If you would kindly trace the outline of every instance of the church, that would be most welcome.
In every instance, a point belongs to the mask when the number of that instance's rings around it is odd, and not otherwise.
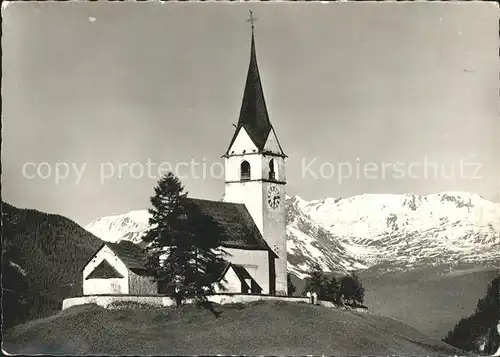
[[[224,231],[225,237],[221,247],[228,253],[226,263],[217,273],[226,290],[217,292],[287,295],[287,257],[285,217],[285,189],[286,185],[285,166],[286,158],[270,120],[266,105],[257,63],[254,29],[254,18],[250,13],[251,30],[250,59],[238,122],[235,126],[235,131],[223,156],[225,163],[225,192],[223,201],[212,201],[200,199],[189,199],[205,214],[213,218]],[[158,292],[157,286],[152,282],[144,266],[144,254],[141,248],[133,243],[124,241],[118,243],[104,243],[83,269],[83,295],[124,294],[154,294]]]

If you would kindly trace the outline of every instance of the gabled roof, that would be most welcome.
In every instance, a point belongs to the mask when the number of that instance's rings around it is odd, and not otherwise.
[[[191,198],[186,198],[189,202],[197,207],[202,214],[211,217],[219,226],[224,234],[221,238],[221,247],[248,250],[261,250],[270,252],[275,259],[277,256],[267,244],[244,204],[208,200]],[[150,275],[145,267],[146,259],[146,255],[142,247],[129,241],[123,240],[118,243],[104,242],[98,250],[99,252],[106,244],[113,252],[126,266],[131,271],[139,275]],[[84,266],[85,267],[95,257],[95,253]]]
[[[240,279],[253,279],[246,269],[242,266],[240,265],[232,264],[232,267]]]
[[[253,250],[271,250],[264,239],[244,204],[232,203],[227,202],[188,198],[190,202],[197,206],[201,213],[210,217],[220,226],[224,234],[222,238],[222,247],[231,248]]]
[[[130,270],[135,273],[139,275],[149,275],[145,266],[146,260],[146,256],[143,249],[137,245],[129,241],[121,241],[118,243],[111,243],[109,242],[103,243],[110,248],[113,252],[126,266]]]
[[[252,285],[257,290],[261,292],[262,288],[257,282],[248,272],[244,266],[235,264],[230,264],[230,266],[235,272],[241,283],[245,285],[247,288],[252,290]],[[246,279],[250,279],[251,281],[250,287],[246,281]]]
[[[246,81],[238,123],[234,134],[226,153],[228,155],[229,151],[241,129],[244,128],[247,133],[257,148],[258,152],[262,152],[268,137],[272,129],[268,114],[256,58],[255,42],[253,30],[252,29],[250,60]]]
[[[102,279],[119,278],[123,278],[123,275],[116,270],[105,258],[85,279],[85,280],[90,279]]]
[[[231,265],[231,263],[227,262],[222,262],[224,263],[217,264],[213,275],[211,275],[215,277],[215,282],[220,282],[226,274]]]

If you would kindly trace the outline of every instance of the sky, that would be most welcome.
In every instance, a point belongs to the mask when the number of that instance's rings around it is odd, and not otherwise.
[[[257,3],[23,2],[3,7],[2,152],[2,199],[16,206],[64,215],[83,225],[103,216],[147,208],[157,180],[170,169],[179,176],[190,196],[218,200],[224,193],[223,158],[237,124],[250,53],[249,8],[254,11],[257,58],[270,120],[287,156],[287,193],[309,200],[327,197],[345,197],[367,193],[427,194],[445,191],[470,191],[499,202],[500,182],[500,123],[498,115],[498,7],[491,3],[310,3]]]

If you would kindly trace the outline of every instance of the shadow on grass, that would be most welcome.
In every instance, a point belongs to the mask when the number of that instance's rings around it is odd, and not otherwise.
[[[208,301],[202,301],[197,304],[214,315],[215,318],[219,318],[221,315],[221,311],[217,311],[215,308],[215,307],[212,302]]]

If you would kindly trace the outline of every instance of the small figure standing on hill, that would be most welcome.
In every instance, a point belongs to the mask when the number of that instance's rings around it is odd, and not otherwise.
[[[318,296],[316,292],[313,292],[312,295],[312,303],[315,305],[317,305],[317,296]]]
[[[311,304],[315,303],[313,301],[313,299],[312,295],[310,291],[309,290],[306,294],[306,295],[309,299],[309,303]]]

